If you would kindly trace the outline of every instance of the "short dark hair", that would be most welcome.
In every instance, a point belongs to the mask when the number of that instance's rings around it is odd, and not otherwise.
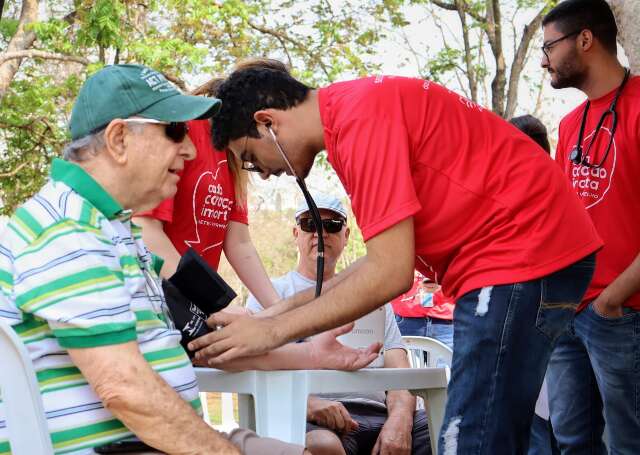
[[[541,146],[550,155],[550,146],[546,127],[540,120],[529,114],[513,118],[509,121],[511,123]]]
[[[296,106],[305,100],[311,88],[291,76],[288,72],[270,68],[250,66],[236,70],[218,88],[217,97],[222,100],[222,106],[212,123],[212,136],[215,147],[220,150],[227,148],[230,141],[247,135],[253,137],[260,137],[254,118],[255,112],[269,108],[285,110]]]
[[[616,23],[612,10],[605,0],[565,0],[549,11],[543,19],[542,26],[546,26],[551,23],[555,24],[561,32],[567,34],[581,31],[586,29],[590,30],[596,39],[601,42],[605,49],[609,51],[612,55],[617,55],[617,45],[616,41],[618,29]]]

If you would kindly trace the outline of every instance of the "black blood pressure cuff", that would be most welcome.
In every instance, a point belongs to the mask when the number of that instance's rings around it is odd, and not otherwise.
[[[190,247],[181,259],[174,275],[167,280],[163,280],[163,289],[169,310],[176,328],[182,332],[182,344],[185,349],[192,356],[186,347],[189,342],[211,331],[206,322],[208,316],[225,308],[237,295],[229,285],[206,262],[196,251]]]

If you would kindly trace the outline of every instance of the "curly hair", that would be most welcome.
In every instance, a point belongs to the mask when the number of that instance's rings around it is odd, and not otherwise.
[[[311,88],[295,79],[287,72],[271,68],[250,66],[235,70],[218,88],[217,97],[222,100],[222,106],[212,123],[212,136],[215,147],[220,150],[226,149],[230,141],[247,135],[256,138],[260,137],[254,118],[255,112],[269,108],[286,110],[296,106],[305,100]]]

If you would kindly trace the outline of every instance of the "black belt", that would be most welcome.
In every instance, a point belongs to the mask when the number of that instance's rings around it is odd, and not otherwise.
[[[402,318],[407,319],[424,319],[429,320],[434,324],[438,324],[451,325],[453,324],[453,320],[444,319],[438,318],[434,318],[426,316],[421,317],[419,316],[407,316],[405,317],[401,316]]]
[[[453,320],[451,320],[436,318],[427,317],[425,318],[429,320],[434,324],[440,324],[451,325],[453,324]]]

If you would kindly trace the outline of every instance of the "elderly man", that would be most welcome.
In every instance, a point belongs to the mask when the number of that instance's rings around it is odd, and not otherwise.
[[[386,396],[383,392],[371,394],[347,394],[339,396],[311,396],[308,401],[307,447],[315,454],[339,455],[364,453],[427,454],[429,449],[426,419],[424,411],[415,411],[415,399],[406,391],[389,391]],[[303,200],[295,213],[296,224],[292,229],[299,255],[297,268],[272,282],[281,298],[286,298],[315,285],[316,273],[317,235],[306,201]],[[325,249],[324,279],[329,280],[335,275],[337,262],[349,238],[350,231],[346,224],[347,213],[341,202],[336,197],[318,193],[314,198],[322,217]],[[384,368],[405,368],[409,366],[403,343],[390,304],[385,306]],[[264,307],[251,295],[246,306],[252,312],[262,311]]]
[[[77,97],[69,124],[73,141],[64,151],[65,160],[54,160],[49,182],[14,214],[0,242],[0,318],[11,324],[28,348],[36,370],[55,453],[86,453],[99,446],[134,436],[165,453],[198,454],[303,454],[304,448],[261,437],[242,429],[227,435],[216,432],[201,419],[197,384],[190,360],[180,345],[180,333],[171,326],[157,274],[160,265],[142,243],[140,229],[130,223],[131,212],[150,209],[174,193],[184,161],[194,158],[193,144],[186,138],[188,120],[210,117],[217,109],[220,100],[181,95],[159,72],[138,65],[110,65],[87,80]],[[359,355],[340,360],[356,368],[371,361],[375,354]],[[0,454],[10,451],[5,427],[0,426]]]

